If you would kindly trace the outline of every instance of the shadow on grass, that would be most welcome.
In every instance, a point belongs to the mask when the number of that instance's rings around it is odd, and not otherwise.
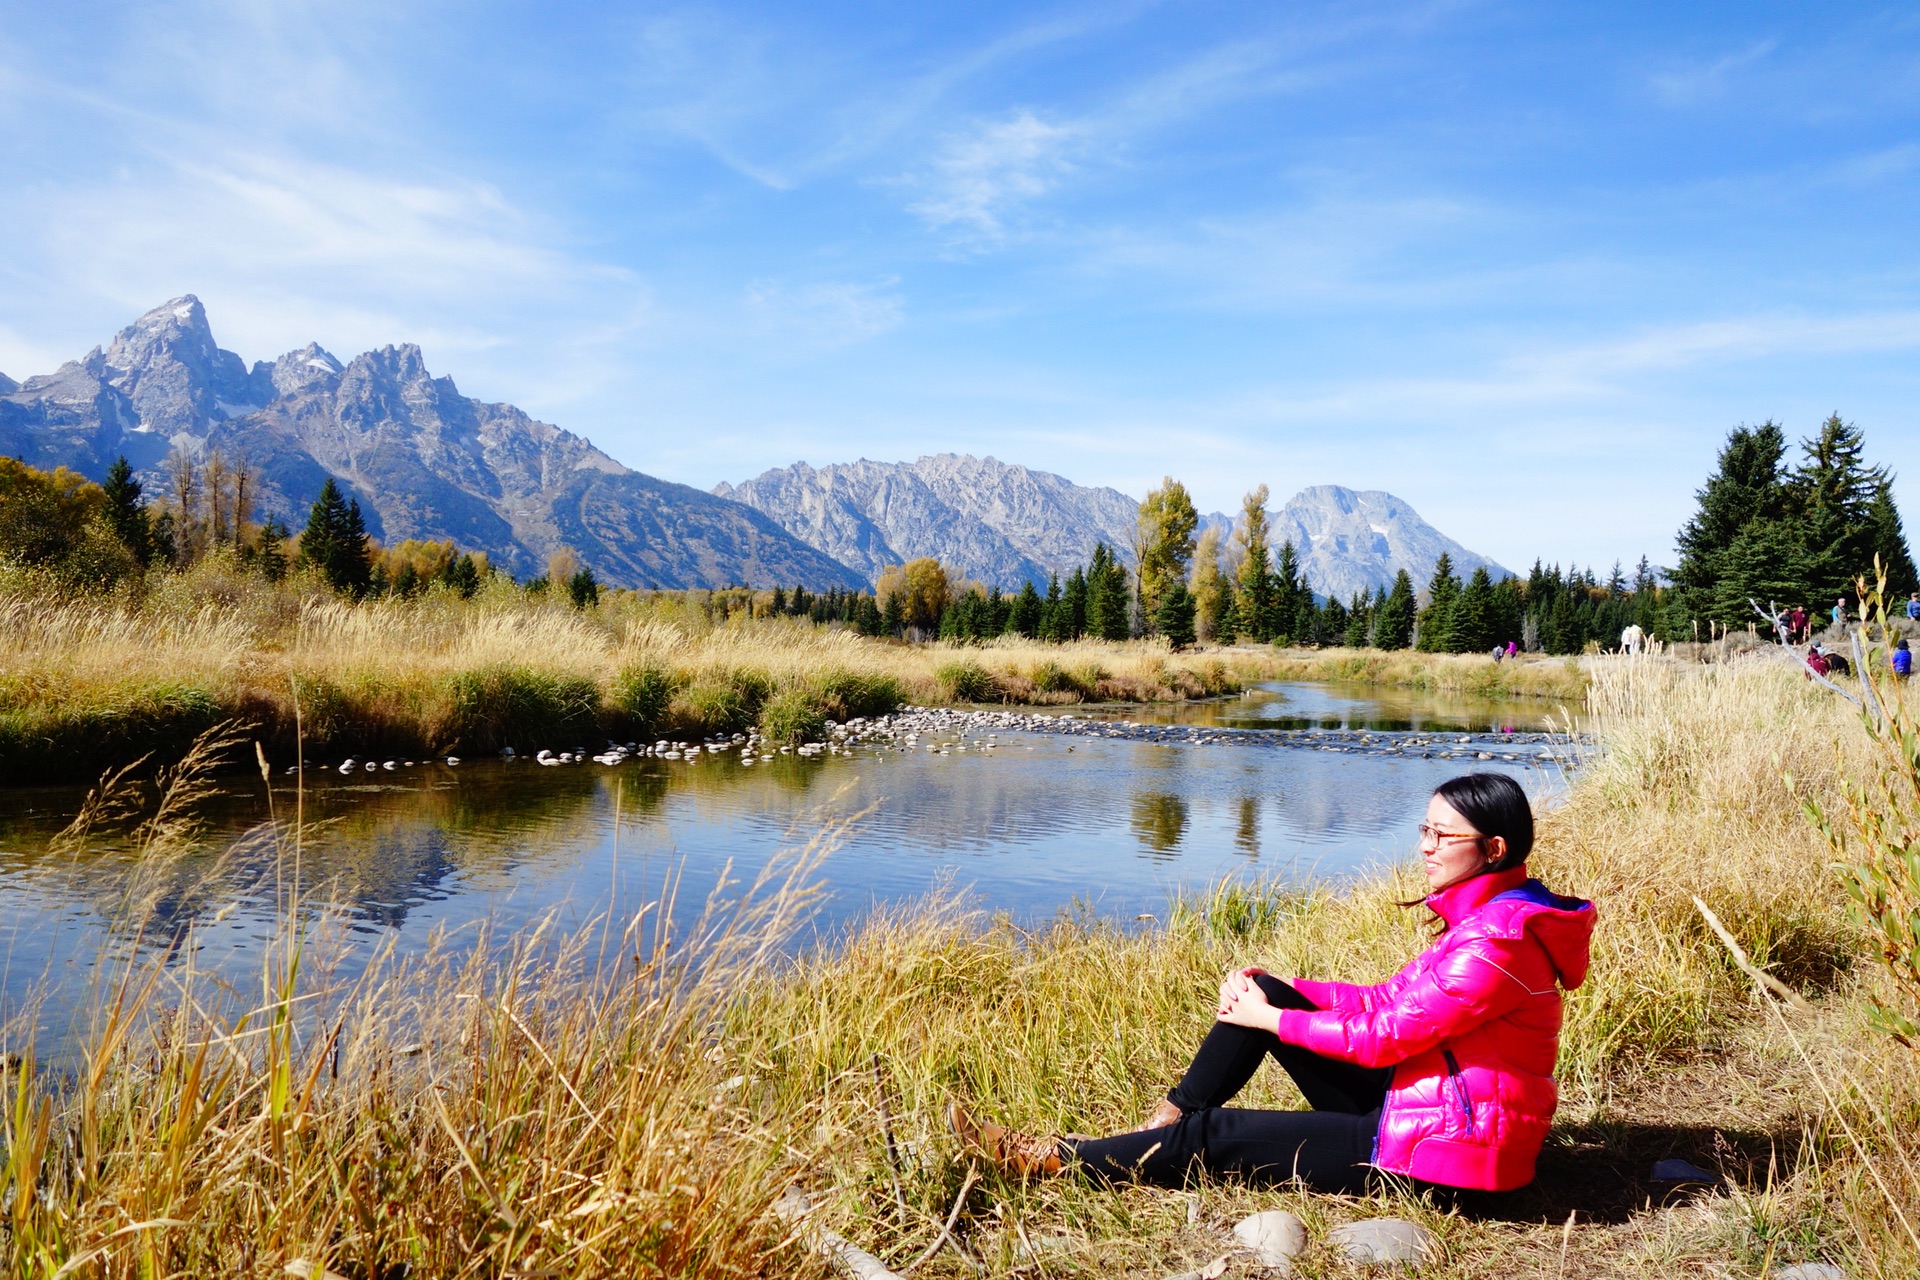
[[[1619,1224],[1651,1206],[1670,1205],[1711,1193],[1727,1183],[1756,1188],[1794,1168],[1803,1136],[1797,1129],[1772,1133],[1698,1125],[1672,1125],[1602,1120],[1582,1125],[1557,1125],[1540,1157],[1536,1179],[1527,1187],[1507,1193],[1457,1193],[1457,1206],[1466,1217],[1494,1221],[1563,1223],[1576,1211],[1581,1222]],[[1656,1161],[1681,1159],[1722,1179],[1712,1183],[1655,1182],[1651,1176]]]

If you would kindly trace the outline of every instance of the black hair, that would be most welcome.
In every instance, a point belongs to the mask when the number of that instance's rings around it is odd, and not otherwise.
[[[1482,772],[1462,775],[1448,780],[1435,789],[1434,794],[1444,800],[1483,836],[1503,838],[1507,849],[1502,859],[1488,867],[1488,871],[1504,871],[1523,865],[1531,850],[1534,840],[1534,818],[1525,792],[1513,778],[1504,774]]]

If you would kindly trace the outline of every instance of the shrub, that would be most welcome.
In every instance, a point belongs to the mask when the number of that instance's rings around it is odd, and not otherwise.
[[[872,717],[886,715],[897,709],[906,700],[900,682],[892,676],[860,674],[842,669],[829,672],[816,683],[815,690],[819,709],[829,718],[842,721],[857,717]]]
[[[656,663],[624,668],[614,679],[610,699],[612,709],[625,719],[628,730],[646,737],[654,736],[664,727],[677,683],[672,672]]]
[[[34,697],[0,697],[0,776],[12,783],[30,783],[95,774],[151,754],[159,764],[183,756],[198,736],[224,717],[216,698],[206,689],[181,683],[161,682],[118,687],[97,701],[78,705],[43,702]]]
[[[1082,692],[1074,678],[1061,664],[1048,658],[1036,665],[1032,670],[1030,677],[1036,689],[1045,693]]]
[[[1075,688],[1085,696],[1095,696],[1101,684],[1109,679],[1110,673],[1102,664],[1095,660],[1088,660],[1079,663],[1068,670],[1068,677]]]
[[[999,688],[992,675],[977,663],[969,660],[943,664],[935,673],[949,702],[982,702],[1000,700]]]
[[[760,716],[761,733],[768,741],[786,744],[820,741],[826,736],[826,717],[811,695],[800,690],[786,690],[768,701]]]
[[[596,684],[589,678],[539,672],[520,666],[499,664],[454,675],[451,681],[452,706],[446,745],[472,751],[492,751],[508,745],[522,751],[568,743],[599,732],[599,694]]]

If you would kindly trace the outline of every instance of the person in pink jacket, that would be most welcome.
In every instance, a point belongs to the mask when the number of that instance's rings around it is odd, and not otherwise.
[[[1391,980],[1371,986],[1302,979],[1285,982],[1254,967],[1229,973],[1220,986],[1215,1022],[1184,1076],[1139,1129],[1106,1138],[1036,1138],[976,1121],[956,1104],[949,1115],[958,1136],[1012,1172],[1028,1176],[1076,1170],[1095,1179],[1180,1183],[1197,1168],[1273,1180],[1298,1179],[1319,1190],[1356,1191],[1378,1172],[1463,1190],[1506,1191],[1529,1183],[1558,1101],[1554,1074],[1564,990],[1576,989],[1586,976],[1595,909],[1590,902],[1556,895],[1526,873],[1535,824],[1525,793],[1510,776],[1482,773],[1453,778],[1433,792],[1420,831],[1429,907],[1442,928],[1432,944]],[[1293,1078],[1312,1111],[1252,1110],[1227,1106],[1270,1055]]]

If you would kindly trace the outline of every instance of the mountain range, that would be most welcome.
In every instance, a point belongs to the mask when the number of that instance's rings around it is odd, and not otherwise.
[[[329,474],[362,506],[369,532],[381,540],[450,539],[520,576],[540,572],[551,554],[566,545],[611,586],[671,587],[790,583],[858,587],[865,578],[791,535],[751,507],[632,471],[576,435],[531,418],[516,407],[463,397],[450,379],[431,376],[416,345],[387,346],[343,363],[315,343],[251,367],[215,343],[201,301],[189,294],[154,309],[82,358],[0,393],[0,451],[37,466],[66,465],[97,481],[118,454],[127,456],[150,498],[169,492],[168,454],[219,449],[229,461],[244,460],[257,476],[255,511],[297,527]]]
[[[932,555],[973,580],[1010,589],[1085,562],[1102,540],[1129,563],[1139,501],[1117,490],[1077,485],[1060,476],[989,458],[947,453],[896,463],[797,464],[707,492],[632,471],[582,438],[506,405],[462,396],[450,378],[432,376],[415,344],[382,347],[344,363],[315,343],[253,366],[216,344],[201,302],[188,294],[153,309],[85,356],[20,384],[0,373],[0,452],[44,468],[64,465],[98,481],[117,456],[126,455],[151,498],[170,492],[170,456],[203,457],[214,448],[255,475],[254,511],[297,528],[329,475],[361,504],[370,533],[382,540],[449,539],[522,577],[540,572],[553,552],[568,546],[608,585],[661,588],[805,583],[809,588],[869,586],[889,564]],[[1273,515],[1274,543],[1291,538],[1314,591],[1341,597],[1387,585],[1401,567],[1423,585],[1443,551],[1464,575],[1483,563],[1497,576],[1507,571],[1442,535],[1391,494],[1318,485],[1301,491]],[[1230,529],[1231,518],[1214,513],[1204,523]]]
[[[971,579],[1011,589],[1029,580],[1043,587],[1051,572],[1087,562],[1096,542],[1104,541],[1131,565],[1139,501],[1115,489],[1078,486],[1062,477],[987,458],[942,453],[909,463],[856,462],[815,468],[803,463],[769,471],[738,485],[720,484],[713,493],[754,506],[795,536],[873,579],[886,565],[933,555]],[[1408,568],[1418,588],[1424,586],[1443,552],[1463,577],[1484,564],[1496,579],[1509,571],[1438,532],[1405,503],[1388,493],[1322,485],[1302,490],[1271,516],[1272,543],[1292,542],[1313,591],[1347,600],[1356,592],[1390,587],[1398,569]],[[1218,527],[1225,547],[1234,518],[1215,512],[1202,518],[1201,527]]]

